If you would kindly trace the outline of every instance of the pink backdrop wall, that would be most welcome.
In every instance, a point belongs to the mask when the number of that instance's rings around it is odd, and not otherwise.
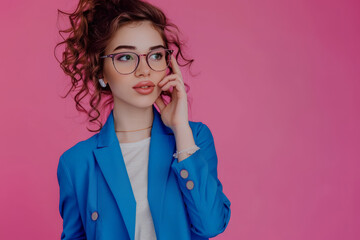
[[[186,77],[185,81],[191,86],[192,112],[189,119],[207,123],[213,133],[219,160],[219,177],[224,186],[224,191],[232,203],[232,215],[227,230],[215,239],[278,240],[319,240],[360,239],[360,126],[360,96],[360,26],[359,1],[305,0],[201,1],[156,0],[152,2],[165,9],[171,19],[181,28],[188,43],[188,54],[196,59],[193,70],[201,74],[194,78]],[[58,190],[56,171],[59,155],[77,142],[93,135],[86,131],[84,117],[77,113],[72,99],[62,100],[59,95],[64,94],[68,82],[53,56],[53,48],[59,39],[56,26],[56,9],[70,10],[75,1],[22,0],[14,1],[2,0],[0,9],[1,51],[0,65],[2,78],[0,90],[1,123],[0,138],[0,213],[0,239],[59,239],[62,223],[58,210]]]

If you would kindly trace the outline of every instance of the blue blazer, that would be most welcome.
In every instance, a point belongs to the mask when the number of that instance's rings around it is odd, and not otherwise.
[[[172,155],[176,150],[175,138],[172,130],[162,123],[160,114],[153,105],[154,118],[151,133],[149,156],[148,181],[148,199],[156,234],[158,240],[186,240],[191,239],[204,240],[222,233],[225,229],[230,219],[230,202],[223,192],[222,185],[217,176],[217,156],[212,134],[208,127],[201,122],[189,121],[196,145],[201,149],[179,163]],[[114,128],[113,109],[100,132],[85,140],[78,143],[67,150],[60,157],[57,171],[57,175],[60,191],[59,209],[63,222],[63,228],[61,239],[121,240],[128,239],[134,240],[135,228],[136,203],[118,140]]]

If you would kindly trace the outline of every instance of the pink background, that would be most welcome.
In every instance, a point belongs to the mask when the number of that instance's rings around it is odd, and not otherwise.
[[[215,239],[278,240],[319,240],[360,239],[360,109],[360,44],[360,1],[306,0],[240,1],[154,0],[181,29],[188,44],[188,55],[196,59],[193,71],[200,74],[194,78],[186,77],[185,81],[191,86],[190,95],[192,99],[190,120],[205,122],[213,132],[219,160],[219,177],[224,186],[224,191],[231,201],[232,215],[227,230]],[[2,111],[0,137],[0,239],[59,239],[62,227],[58,207],[59,196],[56,173],[59,155],[76,143],[93,135],[86,130],[85,118],[76,112],[72,98],[64,100],[59,96],[64,94],[69,82],[53,57],[53,48],[60,39],[57,33],[57,8],[70,11],[75,1],[21,0],[2,0],[0,13],[1,45],[0,69],[2,77],[0,92],[0,106]]]

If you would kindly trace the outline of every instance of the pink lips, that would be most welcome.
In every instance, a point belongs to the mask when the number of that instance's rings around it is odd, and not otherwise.
[[[144,81],[140,82],[133,87],[134,90],[143,95],[146,95],[152,93],[154,89],[155,85],[150,81]],[[147,86],[147,88],[140,88],[144,86]]]
[[[154,87],[155,86],[153,82],[149,81],[142,81],[140,82],[134,86],[132,87],[135,88],[136,88],[144,86]]]

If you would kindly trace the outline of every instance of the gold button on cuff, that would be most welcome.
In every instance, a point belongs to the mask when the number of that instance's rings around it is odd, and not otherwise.
[[[98,213],[95,211],[94,211],[91,216],[91,218],[94,222],[95,221],[98,219]]]
[[[187,170],[183,169],[180,171],[180,176],[184,179],[186,179],[188,176],[189,175]]]
[[[192,190],[194,188],[194,184],[193,181],[189,180],[190,181],[187,181],[186,185],[187,189]]]

